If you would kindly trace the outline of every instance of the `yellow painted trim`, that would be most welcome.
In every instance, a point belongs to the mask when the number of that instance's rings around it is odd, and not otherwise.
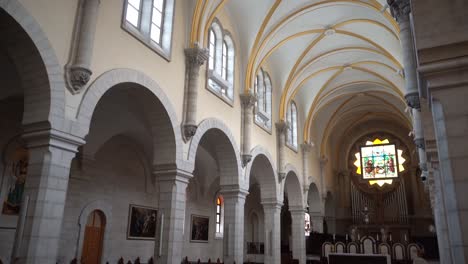
[[[254,54],[253,52],[250,57],[254,59],[250,60],[247,66],[245,89],[246,91],[251,89],[253,79],[257,71],[253,72],[252,70],[258,54],[266,44],[266,43],[279,28],[285,23],[289,20],[295,17],[299,14],[309,9],[312,9],[321,5],[332,3],[350,3],[355,4],[366,7],[370,7],[380,14],[381,14],[395,27],[395,31],[399,32],[399,28],[398,25],[394,19],[386,13],[382,14],[381,12],[382,6],[375,0],[371,0],[371,3],[363,2],[355,0],[327,0],[312,4],[307,5],[294,12],[289,14],[285,18],[278,22],[266,36],[263,40],[258,50],[253,50]],[[284,119],[283,115],[280,115],[280,119]],[[284,106],[284,100],[282,100]],[[308,11],[313,12],[314,10]],[[257,33],[257,38],[259,37]]]
[[[198,39],[198,30],[200,26],[200,14],[201,6],[205,4],[205,1],[203,0],[197,0],[197,2],[195,6],[192,20],[191,31],[190,44],[192,48]]]
[[[320,100],[326,96],[320,97],[323,90],[328,84],[327,82],[326,85],[323,85],[317,94],[309,110],[307,118],[305,123],[305,127],[304,129],[309,129],[310,126],[312,121],[311,118],[315,108],[316,108],[319,101]],[[390,82],[386,82],[389,83],[392,91],[394,91],[399,95],[400,99],[404,102],[404,96],[402,92],[397,88],[399,87],[394,86],[390,85],[393,84]],[[337,87],[331,88],[333,89],[329,91],[331,92],[335,90],[335,89],[339,89],[347,86],[355,84],[357,82],[349,82],[351,83],[346,83],[341,85]],[[304,130],[304,138],[305,140],[309,137],[307,132]],[[365,82],[378,84],[378,82],[369,81],[365,81]],[[384,80],[385,82],[385,79],[381,79]]]
[[[338,34],[342,34],[357,38],[369,43],[380,50],[384,54],[389,58],[393,58],[392,61],[398,63],[388,51],[386,51],[383,47],[371,40],[358,34],[351,32],[350,32],[343,30],[336,30],[337,35]],[[291,100],[287,100],[288,93],[291,88],[291,83],[288,83],[289,79],[289,77],[287,83],[290,86],[286,86],[283,90],[280,102],[280,109],[279,114],[280,120],[284,120],[285,116],[285,113],[287,105],[286,102],[288,102]],[[296,33],[296,34],[291,36],[289,37],[294,37],[295,35],[300,33]],[[316,44],[319,42],[315,43]]]
[[[385,29],[388,32],[393,35],[394,38],[399,41],[399,35],[396,33],[390,28],[384,24],[380,22],[374,20],[368,19],[353,19],[342,22],[341,22],[335,25],[335,27],[339,27],[347,25],[354,23],[367,23],[375,25]]]
[[[244,90],[245,93],[249,93],[250,87],[252,80],[251,72],[253,68],[255,62],[259,53],[258,50],[258,45],[267,25],[269,22],[272,16],[280,4],[282,0],[276,0],[274,4],[270,8],[267,14],[267,15],[262,22],[261,26],[259,30],[256,35],[256,39],[255,40],[252,48],[251,55],[255,55],[253,56],[249,56],[249,60],[246,69],[246,80]]]
[[[203,32],[204,36],[203,34],[204,47],[208,47],[207,43],[208,37],[208,33],[212,23],[217,14],[223,8],[227,1],[225,0],[221,0],[219,4],[217,5],[215,9],[211,14],[209,18],[205,24],[205,27]]]
[[[333,115],[329,120],[322,136],[323,136],[323,140],[321,142],[320,153],[324,153],[324,150],[325,142],[327,142],[329,137],[329,131],[331,128],[332,120],[333,122],[335,118],[341,108],[339,110],[335,111]],[[387,101],[379,97],[376,97],[376,99],[380,100],[384,104],[389,106],[392,107],[392,104],[387,102]],[[398,110],[396,114],[401,118],[407,122],[409,121],[403,116],[399,110]],[[370,115],[370,114],[374,115],[378,113],[380,113],[378,112],[373,112],[371,113],[366,113]],[[350,100],[347,100],[345,103],[347,104]],[[343,108],[345,105],[346,104],[342,104]],[[345,115],[344,112],[341,116]],[[380,112],[381,113],[387,113],[385,112]]]

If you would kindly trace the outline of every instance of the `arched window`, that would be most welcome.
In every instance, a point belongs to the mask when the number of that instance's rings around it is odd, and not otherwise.
[[[297,107],[294,101],[291,101],[291,102],[288,109],[287,116],[288,127],[287,134],[287,145],[295,150],[297,150],[298,143],[297,140]]]
[[[122,24],[124,29],[168,60],[170,57],[173,21],[174,7],[174,0],[125,0],[124,18]]]
[[[233,42],[228,32],[224,30],[218,21],[214,21],[210,29],[208,50],[209,48],[209,58],[207,76],[207,88],[226,102],[232,105],[234,96],[233,88],[234,86],[234,59],[235,55]]]
[[[270,131],[272,122],[271,119],[272,93],[272,89],[271,80],[267,72],[266,73],[262,68],[260,72],[256,77],[254,88],[255,93],[257,97],[255,116],[255,120],[258,125]]]
[[[218,237],[222,237],[223,235],[224,214],[224,206],[223,197],[219,195],[216,197],[216,201],[215,220],[215,236]]]
[[[209,70],[214,70],[215,65],[216,39],[216,35],[213,29],[210,29],[209,38],[209,59],[208,64]]]

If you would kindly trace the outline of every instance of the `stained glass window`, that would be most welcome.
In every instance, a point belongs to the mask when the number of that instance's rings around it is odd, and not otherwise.
[[[393,183],[393,179],[399,177],[399,172],[403,172],[405,169],[403,164],[406,160],[402,157],[403,151],[397,148],[395,144],[391,144],[388,139],[381,140],[377,138],[373,141],[367,141],[365,146],[361,147],[360,151],[355,154],[356,159],[354,163],[356,167],[356,173],[362,176],[363,179],[368,180],[370,185],[378,184],[380,186]]]

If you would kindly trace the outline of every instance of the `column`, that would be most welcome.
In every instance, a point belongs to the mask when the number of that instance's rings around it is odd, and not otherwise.
[[[221,191],[219,192],[223,195],[224,201],[224,246],[223,251],[224,259],[224,263],[233,263],[234,261],[238,264],[243,263],[244,251],[244,210],[245,200],[248,193],[246,190],[232,188],[225,186],[221,186]]]
[[[410,0],[387,0],[389,6],[393,15],[398,23],[400,28],[400,33],[399,35],[402,49],[405,81],[405,96],[408,105],[412,108],[420,109],[418,86],[417,81],[415,47],[414,49],[413,39],[409,15],[411,11]]]
[[[197,105],[199,82],[199,74],[200,68],[208,58],[208,50],[204,48],[199,47],[196,43],[194,47],[185,49],[186,63],[186,82],[185,105],[185,120],[183,125],[183,129],[185,140],[189,141],[188,140],[195,135],[198,126],[197,123]]]
[[[281,223],[280,221],[282,204],[277,202],[262,202],[264,213],[264,228],[265,232],[264,241],[265,241],[264,246],[265,249],[264,254],[264,263],[279,264],[281,263]]]
[[[318,213],[310,213],[311,220],[312,226],[312,230],[316,232],[323,233],[323,225],[324,217],[322,214]]]
[[[302,158],[303,176],[304,190],[306,203],[307,201],[307,197],[309,186],[310,183],[308,182],[309,172],[309,158],[310,160],[309,154],[313,146],[313,144],[311,143],[303,143],[305,144],[301,144],[302,154]]]
[[[286,134],[288,127],[287,123],[283,120],[276,123],[277,134],[278,138],[278,170],[279,182],[281,182],[286,176],[284,171],[285,167],[285,150],[286,138]]]
[[[70,171],[71,162],[77,152],[78,146],[84,144],[83,139],[52,129],[43,130],[23,133],[23,137],[27,144],[29,155],[29,161],[27,175],[23,197],[23,205],[22,212],[25,216],[24,221],[19,221],[17,238],[15,242],[15,251],[12,259],[17,259],[17,263],[57,263],[59,244]]]
[[[438,244],[439,249],[440,263],[444,264],[447,263],[452,263],[452,260],[450,252],[450,244],[448,236],[449,231],[448,230],[445,208],[444,203],[442,183],[440,177],[440,173],[438,169],[438,164],[433,163],[432,169],[430,170],[428,182],[429,182],[429,188],[431,199],[431,204],[433,208],[434,212],[434,217],[437,234]]]
[[[325,203],[325,199],[327,198],[327,195],[325,183],[326,165],[328,161],[328,158],[324,156],[323,155],[320,159],[320,186],[321,184],[320,189],[322,197],[321,197],[324,203]]]
[[[79,3],[77,16],[75,21],[74,36],[74,40],[71,51],[71,59],[69,64],[66,68],[66,78],[69,89],[73,94],[80,93],[88,82],[92,73],[90,66],[93,53],[94,40],[97,22],[98,11],[99,11],[100,0],[81,0]]]
[[[304,209],[300,206],[290,206],[289,210],[291,214],[292,222],[292,244],[293,258],[299,260],[299,264],[306,264],[305,239],[305,213]]]
[[[242,161],[244,168],[253,156],[250,154],[251,148],[251,139],[253,120],[253,108],[257,99],[255,95],[250,93],[248,94],[241,94],[240,96],[242,107]]]
[[[176,169],[160,169],[154,172],[159,186],[159,214],[158,219],[159,223],[157,233],[157,239],[155,245],[155,254],[158,263],[166,264],[181,263],[182,259],[183,237],[184,224],[185,220],[186,196],[186,189],[189,181],[192,176],[191,173]]]

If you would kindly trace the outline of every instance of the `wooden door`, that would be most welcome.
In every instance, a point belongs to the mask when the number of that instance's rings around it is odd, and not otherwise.
[[[101,261],[104,234],[105,224],[104,214],[100,211],[96,210],[90,214],[85,230],[83,248],[82,254],[81,263],[86,264],[99,264]]]

